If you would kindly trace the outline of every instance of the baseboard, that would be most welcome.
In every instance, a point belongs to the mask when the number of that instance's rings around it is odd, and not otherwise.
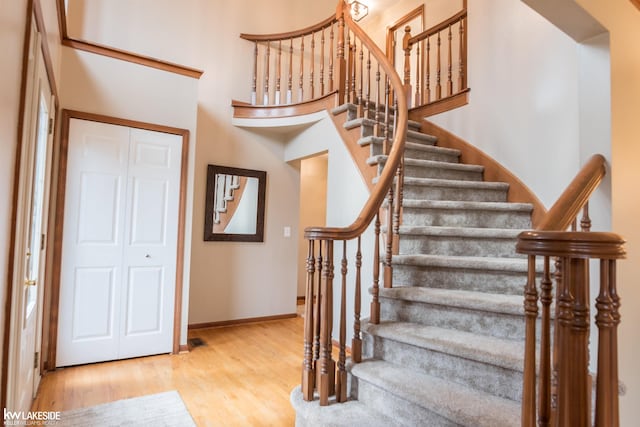
[[[193,324],[188,325],[188,330],[231,326],[238,325],[242,324],[264,322],[278,320],[288,319],[298,317],[297,313],[292,313],[288,314],[285,314],[269,316],[249,318],[228,320],[226,321],[209,322]]]

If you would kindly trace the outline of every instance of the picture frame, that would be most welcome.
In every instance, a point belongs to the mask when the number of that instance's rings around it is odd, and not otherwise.
[[[265,198],[266,190],[266,171],[246,169],[209,164],[207,170],[204,231],[204,241],[264,242],[264,235]]]

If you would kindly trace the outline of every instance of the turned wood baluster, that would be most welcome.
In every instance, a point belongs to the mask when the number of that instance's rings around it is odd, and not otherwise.
[[[254,43],[254,65],[252,81],[251,101],[251,105],[256,105],[257,99],[257,77],[258,55],[258,43],[256,40]]]
[[[329,402],[329,396],[335,393],[335,363],[332,359],[332,310],[333,294],[332,290],[333,284],[333,241],[328,240],[324,242],[325,244],[325,259],[322,274],[321,293],[320,297],[321,301],[320,328],[320,368],[318,386],[319,398],[321,406],[327,406]]]
[[[330,28],[329,59],[329,67],[328,76],[329,92],[333,92],[334,82],[334,58],[333,60],[334,52],[334,25],[332,24]]]
[[[583,209],[583,215],[580,221],[581,230],[585,232],[589,232],[591,229],[591,220],[589,214],[589,202],[587,201],[584,206]]]
[[[391,91],[389,78],[385,76],[385,108],[383,130],[384,137],[383,146],[383,154],[388,155],[391,149],[390,144],[390,134],[389,130],[390,122],[390,101]]]
[[[321,43],[320,66],[320,73],[319,77],[320,89],[320,95],[324,97],[325,91],[324,73],[325,63],[325,29],[323,28],[321,32]]]
[[[425,75],[426,85],[425,104],[431,102],[431,96],[430,73],[430,40],[427,36],[426,43],[426,54],[425,52],[426,60],[426,71]]]
[[[289,56],[288,79],[287,95],[286,99],[286,103],[288,104],[292,103],[292,99],[293,67],[293,38],[290,39]]]
[[[619,427],[618,402],[618,392],[617,341],[617,326],[620,322],[619,307],[619,299],[616,292],[616,260],[602,259],[600,263],[600,293],[596,300],[597,313],[595,319],[599,331],[598,350],[598,369],[596,391],[595,416],[595,426],[600,427]]]
[[[394,195],[394,185],[390,185],[388,193],[387,212],[386,211],[387,226],[386,247],[384,265],[384,287],[388,288],[392,287],[392,268],[391,261],[392,263],[393,240],[393,220],[394,204],[395,200]]]
[[[314,317],[315,324],[314,325],[314,354],[315,372],[319,377],[319,368],[318,363],[320,356],[320,346],[321,306],[321,301],[322,273],[323,264],[322,251],[322,245],[321,241],[318,245],[318,256],[316,259],[316,268],[317,276],[314,305],[315,312]]]
[[[352,103],[357,104],[358,101],[357,96],[356,87],[357,89],[357,40],[355,34],[353,37],[353,43],[350,47],[351,69],[351,77],[350,98]]]
[[[525,338],[524,361],[523,386],[522,397],[522,427],[534,427],[536,423],[536,323],[538,312],[538,297],[536,285],[536,259],[535,255],[528,255],[528,275],[525,290],[524,308],[525,314]]]
[[[557,396],[556,418],[555,425],[571,425],[565,417],[569,414],[568,407],[570,402],[569,389],[569,366],[572,362],[570,355],[568,340],[570,333],[570,327],[573,320],[573,313],[572,308],[574,300],[570,290],[569,282],[567,258],[562,257],[560,261],[562,277],[557,283],[558,291],[558,296],[556,304],[556,322],[555,324],[557,341],[554,342],[554,349],[557,359],[557,386],[556,390]]]
[[[438,32],[437,37],[437,49],[436,80],[436,100],[441,99],[442,92],[441,79],[441,39],[440,32]]]
[[[364,87],[363,89],[364,81],[364,57],[363,44],[360,40],[360,49],[358,55],[358,67],[357,67],[359,71],[358,76],[358,92],[357,96],[358,112],[357,110],[358,117],[365,117],[364,114],[365,107],[364,102]],[[356,47],[357,50],[357,44]]]
[[[552,291],[553,288],[550,273],[550,261],[548,256],[545,256],[543,274],[540,287],[541,291],[540,299],[542,308],[540,348],[539,389],[538,390],[539,401],[538,416],[538,425],[541,427],[550,426],[551,412],[551,341],[550,337],[551,313],[551,304],[553,300]]]
[[[381,128],[381,121],[379,117],[380,112],[381,100],[381,95],[380,84],[381,78],[380,65],[381,64],[377,63],[377,68],[375,76],[376,83],[375,88],[376,95],[375,108],[375,119],[376,123],[374,131],[374,136],[379,137],[382,135]]]
[[[404,158],[401,158],[399,167],[396,172],[396,178],[395,187],[396,199],[393,214],[392,252],[394,254],[399,254],[399,232],[402,215],[403,192],[404,170]],[[391,281],[388,287],[392,287],[392,283]],[[390,267],[392,270],[392,266],[390,263]],[[392,274],[391,279],[392,281]]]
[[[361,312],[361,268],[362,264],[361,243],[361,239],[360,235],[357,239],[357,245],[356,260],[355,264],[356,268],[354,304],[354,331],[352,340],[351,353],[352,360],[355,364],[361,362],[362,347],[361,332],[361,324],[360,320]]]
[[[380,266],[380,225],[381,227],[379,211],[376,215],[374,237],[373,283],[372,290],[372,300],[370,310],[370,320],[372,324],[378,324],[380,320],[379,286]]]
[[[410,71],[410,63],[411,49],[412,47],[409,41],[411,37],[411,27],[407,25],[405,28],[405,33],[403,37],[404,62],[403,69],[403,81],[405,94],[407,98],[408,107],[411,108],[411,96]]]
[[[422,73],[421,64],[421,57],[420,42],[416,46],[416,66],[415,83],[416,87],[415,92],[415,106],[420,106],[422,101],[421,90],[421,86],[420,82]]]
[[[270,41],[268,41],[265,50],[266,50],[265,55],[266,60],[265,65],[264,89],[263,98],[263,105],[269,105],[269,101],[270,97],[269,91],[270,57]]]
[[[278,43],[278,57],[277,61],[276,80],[275,101],[275,105],[279,105],[281,96],[281,72],[282,50],[282,45],[281,40]]]
[[[346,97],[346,102],[352,103],[353,102],[351,90],[352,80],[353,56],[352,51],[352,47],[350,39],[350,32],[351,31],[347,30],[345,46],[346,62],[346,74],[347,72],[346,81],[346,85],[345,89]]]
[[[310,74],[309,79],[310,95],[310,99],[314,99],[315,95],[315,84],[314,80],[315,72],[315,32],[312,32],[311,37],[311,45],[310,43],[311,48],[310,55]]]
[[[346,254],[347,242],[343,240],[343,254],[341,262],[341,275],[342,279],[341,284],[340,313],[339,347],[339,353],[337,366],[336,389],[336,401],[341,403],[347,401],[347,384],[346,361],[346,302],[347,272],[347,261]]]
[[[304,98],[304,88],[303,90],[304,82],[304,36],[302,36],[300,44],[300,56],[299,75],[298,102],[303,102]]]
[[[556,256],[555,261],[555,270],[553,276],[556,286],[555,285],[556,303],[556,320],[554,323],[554,333],[552,353],[551,391],[551,421],[555,424],[558,405],[558,368],[559,358],[558,354],[559,332],[558,322],[560,291],[563,286],[562,284],[564,279],[562,258]]]
[[[338,80],[337,84],[338,90],[338,105],[344,104],[347,100],[345,91],[347,78],[346,71],[345,48],[345,43],[344,16],[341,14],[338,15],[338,29],[337,52],[337,66]]]
[[[464,40],[466,36],[465,33],[464,24],[465,20],[461,19],[459,22],[459,59],[458,82],[458,92],[459,92],[466,88],[465,79],[465,74],[464,67],[465,65]]]
[[[452,68],[453,63],[452,58],[452,26],[451,23],[448,27],[448,64],[447,68],[448,70],[447,91],[447,95],[450,96],[453,94]]]
[[[314,389],[315,385],[315,375],[313,354],[314,312],[313,314],[314,300],[314,278],[315,270],[314,247],[314,240],[310,240],[306,265],[307,275],[305,299],[304,339],[304,352],[302,376],[302,389],[303,399],[307,401],[313,400]]]
[[[373,117],[370,115],[371,109],[370,99],[371,97],[371,51],[367,49],[367,57],[366,68],[367,70],[366,75],[367,79],[366,86],[366,92],[365,105],[364,109],[365,117],[370,118],[376,120],[376,116],[375,111]]]

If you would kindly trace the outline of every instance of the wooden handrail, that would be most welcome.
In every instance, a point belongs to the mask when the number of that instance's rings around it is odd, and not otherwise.
[[[353,223],[346,227],[306,227],[304,235],[306,239],[327,240],[349,240],[355,238],[364,232],[378,212],[390,188],[403,155],[407,129],[408,117],[407,99],[402,88],[402,83],[393,66],[385,55],[362,29],[355,24],[348,13],[345,13],[345,3],[341,1],[338,6],[337,16],[344,16],[344,21],[353,33],[363,41],[384,70],[391,81],[391,85],[395,91],[397,99],[396,111],[398,119],[391,150],[388,159],[376,185],[366,203]]]
[[[440,32],[444,30],[449,26],[467,17],[467,10],[465,9],[452,16],[446,20],[427,29],[416,35],[409,38],[408,42],[410,46]]]
[[[596,154],[591,157],[554,204],[542,220],[537,229],[549,231],[555,230],[562,231],[567,229],[589,199],[591,195],[601,182],[604,177],[606,172],[605,165],[606,160],[602,155]]]
[[[287,40],[292,38],[303,37],[322,30],[329,27],[336,22],[336,15],[331,15],[330,17],[317,24],[302,29],[289,32],[269,34],[248,34],[244,33],[240,34],[240,38],[251,41],[266,42],[270,41]]]

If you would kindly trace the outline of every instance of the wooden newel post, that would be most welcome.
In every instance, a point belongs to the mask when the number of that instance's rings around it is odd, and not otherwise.
[[[403,80],[405,93],[407,101],[407,107],[411,108],[411,87],[410,78],[411,78],[410,71],[411,73],[410,63],[411,49],[412,47],[409,41],[411,37],[411,27],[407,25],[405,28],[405,33],[403,37],[404,63],[404,78]]]
[[[345,3],[341,0],[338,4],[336,14],[336,18],[338,22],[338,37],[337,46],[336,67],[338,94],[338,105],[342,105],[345,101],[346,83],[347,77],[345,55],[345,30],[344,13]]]

